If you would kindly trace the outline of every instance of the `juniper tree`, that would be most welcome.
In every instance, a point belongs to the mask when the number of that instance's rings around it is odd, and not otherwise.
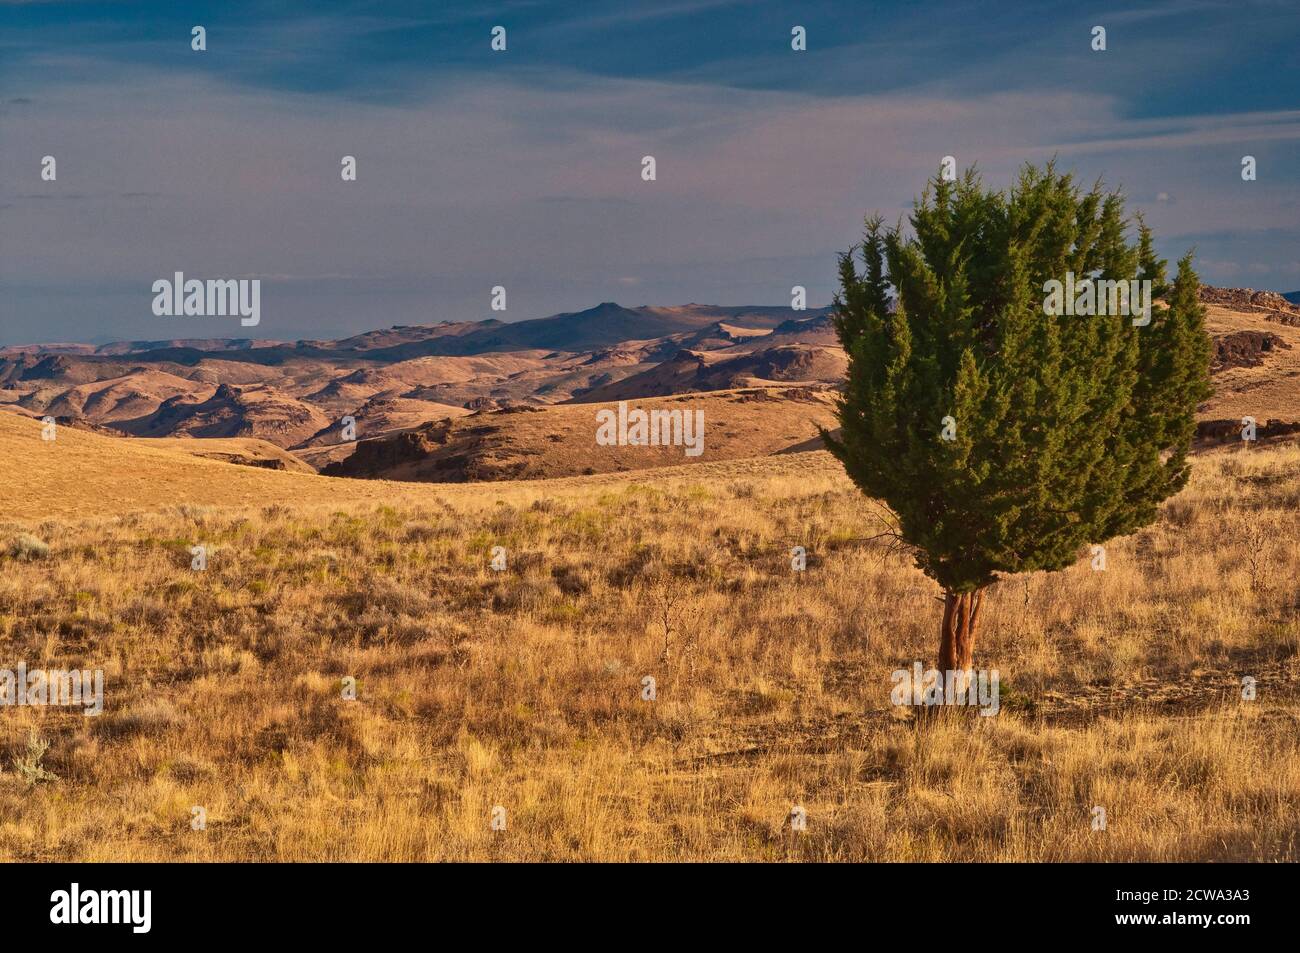
[[[897,534],[915,550],[917,565],[943,588],[945,604],[938,660],[941,671],[970,669],[984,589],[1005,574],[1063,569],[1079,557],[1082,547],[1132,532],[1154,520],[1160,503],[1186,485],[1197,404],[1208,396],[1209,347],[1190,253],[1180,261],[1163,305],[1152,305],[1148,323],[1126,315],[1088,316],[1047,313],[1045,299],[1049,281],[1146,279],[1164,284],[1164,261],[1157,261],[1145,223],[1137,247],[1128,243],[1122,196],[1096,185],[1086,191],[1052,165],[1026,166],[1008,192],[986,191],[973,170],[957,181],[932,180],[910,215],[910,233],[868,219],[858,265],[853,250],[842,256],[834,322],[849,359],[848,379],[838,407],[841,434],[826,441],[861,491],[888,504],[897,518]]]
[[[1151,280],[1154,296],[1163,297],[1168,293],[1166,271],[1167,261],[1156,257],[1152,233],[1139,213],[1135,217],[1138,223],[1139,236],[1138,251],[1139,280]]]

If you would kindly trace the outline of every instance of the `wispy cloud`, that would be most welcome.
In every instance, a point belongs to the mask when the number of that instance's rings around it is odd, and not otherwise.
[[[550,5],[384,6],[384,14],[326,15],[295,5],[211,8],[192,17],[209,22],[209,53],[190,54],[186,23],[104,8],[102,26],[34,17],[0,41],[22,50],[4,64],[0,241],[5,335],[79,335],[90,325],[125,336],[158,336],[146,295],[151,279],[178,269],[207,276],[265,276],[267,334],[317,337],[380,324],[485,317],[490,287],[509,285],[512,320],[576,308],[636,291],[640,303],[698,300],[744,303],[782,300],[796,282],[824,302],[833,290],[835,253],[857,240],[864,212],[901,216],[946,154],[1004,184],[1023,160],[1053,157],[1088,181],[1101,175],[1146,213],[1168,255],[1197,244],[1208,280],[1230,278],[1227,261],[1258,267],[1259,285],[1292,283],[1300,194],[1293,157],[1300,132],[1296,76],[1274,68],[1271,50],[1297,37],[1294,19],[1279,5],[1151,4],[1099,16],[1111,25],[1111,50],[1091,55],[1086,40],[1093,16],[1035,12],[1016,18],[969,3],[872,11],[825,0],[800,6],[813,51],[789,51],[789,8],[718,3]],[[509,23],[511,49],[493,60],[486,31],[495,22]],[[1245,184],[1238,175],[1242,154],[1257,156],[1260,179]],[[40,181],[39,158],[58,157],[58,182]],[[358,182],[339,180],[342,155],[358,157]],[[639,178],[643,155],[657,157],[658,181]],[[1213,32],[1226,15],[1242,18],[1238,33]],[[1162,104],[1178,82],[1187,86],[1173,108]],[[221,333],[198,323],[186,333]]]

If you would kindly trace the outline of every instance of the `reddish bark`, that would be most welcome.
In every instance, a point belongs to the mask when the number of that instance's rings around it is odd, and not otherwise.
[[[973,668],[973,654],[983,593],[983,589],[959,593],[945,592],[945,607],[941,633],[938,666],[939,672],[962,671]]]

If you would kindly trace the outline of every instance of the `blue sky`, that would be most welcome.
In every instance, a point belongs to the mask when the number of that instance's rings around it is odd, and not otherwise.
[[[1292,0],[1135,3],[761,3],[709,1],[502,3],[0,3],[0,342],[242,335],[230,318],[155,318],[150,309],[152,281],[181,269],[190,277],[261,277],[263,338],[324,338],[388,324],[539,316],[614,299],[624,304],[787,303],[791,285],[806,285],[812,305],[830,301],[836,253],[856,241],[866,212],[899,217],[948,153],[1002,187],[1020,163],[1054,156],[1084,179],[1121,186],[1171,258],[1194,246],[1204,281],[1281,290],[1300,289],[1300,5]],[[508,312],[489,311],[492,286],[508,288]],[[341,182],[339,159],[357,156],[358,181]],[[1240,181],[1241,156],[1256,156],[1258,181]],[[193,24],[206,26],[208,51],[189,49]],[[640,158],[656,156],[658,181],[641,181]],[[790,50],[792,26],[807,27],[808,51]],[[56,156],[58,180],[40,180],[41,156]],[[1090,50],[1092,26],[1107,27],[1107,51]],[[508,51],[491,52],[490,30],[506,27]]]

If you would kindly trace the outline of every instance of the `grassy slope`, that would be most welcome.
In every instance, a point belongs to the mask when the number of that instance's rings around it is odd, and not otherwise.
[[[349,458],[350,474],[367,475],[373,471],[385,478],[410,481],[493,481],[519,479],[551,479],[679,465],[690,462],[682,446],[603,446],[596,444],[597,414],[602,410],[618,411],[616,403],[558,405],[455,418],[444,443],[431,443],[427,455],[376,470],[367,463],[358,468],[359,461],[371,461],[362,446]],[[801,386],[782,385],[770,388],[745,388],[672,397],[648,398],[628,402],[631,408],[703,413],[704,425],[703,451],[697,460],[707,462],[766,455],[817,435],[817,425],[832,426],[834,394]]]
[[[528,503],[547,496],[582,497],[594,488],[638,482],[680,485],[746,474],[756,465],[750,460],[702,462],[627,473],[613,473],[587,477],[468,485],[434,484],[330,478],[299,472],[283,472],[229,464],[195,456],[206,447],[261,444],[267,454],[276,449],[257,440],[125,439],[60,427],[56,441],[42,442],[40,421],[0,410],[0,521],[30,526],[46,521],[73,522],[115,517],[140,511],[171,509],[183,505],[228,507],[253,506],[275,503],[325,506],[398,500],[412,504],[439,505],[449,501],[472,510],[489,508],[501,502]],[[783,457],[768,464],[774,473],[785,473],[806,465],[800,457]],[[828,455],[818,453],[816,467],[829,471],[836,466]]]
[[[1300,859],[1300,698],[1297,690],[1300,446],[1202,455],[1192,484],[1147,531],[1108,544],[1108,571],[1072,570],[1000,583],[991,595],[977,663],[1001,670],[1003,713],[996,719],[955,719],[918,730],[889,705],[890,672],[933,656],[938,619],[934,585],[876,540],[875,512],[822,453],[571,480],[459,487],[345,481],[210,462],[170,448],[70,431],[43,445],[35,423],[0,413],[0,542],[24,528],[50,543],[49,557],[29,562],[0,558],[0,637],[5,663],[105,669],[107,713],[96,719],[53,708],[0,710],[0,859],[682,858],[807,859]],[[60,779],[29,787],[12,766],[33,730],[52,743],[43,764]],[[216,549],[207,572],[190,570],[188,547],[198,541]],[[795,803],[808,810],[808,831],[793,838],[784,820]],[[791,572],[786,553],[796,543],[811,553],[806,573]],[[487,566],[492,545],[507,547],[510,568],[498,574]],[[1090,832],[1092,806],[1107,807],[1108,831]],[[1241,676],[1258,678],[1258,700],[1240,701]],[[508,809],[508,831],[489,830],[491,807]],[[191,806],[207,808],[208,830],[191,831]],[[358,679],[359,701],[339,697],[344,675]],[[640,701],[643,676],[657,678],[658,700]]]
[[[1300,421],[1300,328],[1268,320],[1263,315],[1230,311],[1210,305],[1207,309],[1206,326],[1211,333],[1217,335],[1240,330],[1253,330],[1275,334],[1291,345],[1290,350],[1278,350],[1270,353],[1259,367],[1229,369],[1215,376],[1216,393],[1204,411],[1198,415],[1202,419],[1238,419],[1243,416],[1253,416],[1261,423],[1273,419]]]

